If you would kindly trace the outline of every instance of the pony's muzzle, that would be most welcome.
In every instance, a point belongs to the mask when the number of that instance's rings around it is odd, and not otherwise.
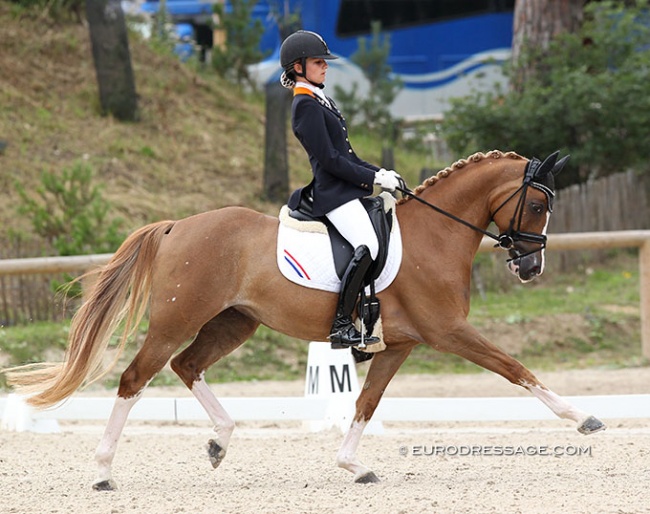
[[[532,280],[543,273],[543,249],[531,250],[513,247],[508,252],[510,259],[508,265],[509,270],[523,282],[528,282]]]

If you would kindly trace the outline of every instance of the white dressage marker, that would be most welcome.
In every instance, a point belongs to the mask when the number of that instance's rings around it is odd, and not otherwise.
[[[355,403],[360,391],[359,383],[354,360],[350,351],[342,349],[338,350],[332,350],[329,343],[319,342],[311,342],[309,346],[305,383],[305,399],[327,399],[327,406],[325,414],[312,419],[307,418],[303,425],[307,429],[312,432],[330,429],[334,427],[339,428],[341,432],[346,433],[350,427],[355,411]],[[371,421],[366,428],[365,433],[379,435],[383,434],[383,427],[380,421]]]

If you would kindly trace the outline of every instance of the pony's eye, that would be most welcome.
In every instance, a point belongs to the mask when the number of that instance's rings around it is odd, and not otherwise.
[[[544,211],[544,205],[540,203],[536,202],[531,202],[530,207],[532,211],[536,214],[542,214]]]

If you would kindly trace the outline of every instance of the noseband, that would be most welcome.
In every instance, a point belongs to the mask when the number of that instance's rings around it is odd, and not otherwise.
[[[548,212],[552,212],[553,206],[554,192],[552,188],[536,180],[541,180],[550,171],[542,170],[543,164],[539,159],[533,158],[526,165],[522,185],[515,191],[491,214],[490,221],[494,221],[494,216],[519,193],[517,204],[507,230],[497,235],[474,225],[430,203],[415,195],[406,185],[404,181],[400,178],[401,186],[396,189],[403,194],[422,203],[453,220],[496,241],[495,247],[514,252],[515,256],[510,258],[508,262],[530,255],[544,249],[547,242],[547,235],[521,231],[521,225],[528,188],[532,187],[541,191],[547,196]],[[521,254],[515,244],[519,242],[526,242],[540,245],[540,248]]]

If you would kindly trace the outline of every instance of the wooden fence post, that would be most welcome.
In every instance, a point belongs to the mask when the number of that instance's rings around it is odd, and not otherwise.
[[[646,240],[639,248],[639,266],[640,278],[639,282],[640,292],[640,306],[641,328],[642,355],[646,358],[650,359],[650,240]]]
[[[292,94],[276,80],[265,85],[266,110],[265,133],[265,156],[263,178],[263,192],[266,199],[276,202],[286,202],[289,192],[289,178],[287,144],[287,115],[290,109]]]

